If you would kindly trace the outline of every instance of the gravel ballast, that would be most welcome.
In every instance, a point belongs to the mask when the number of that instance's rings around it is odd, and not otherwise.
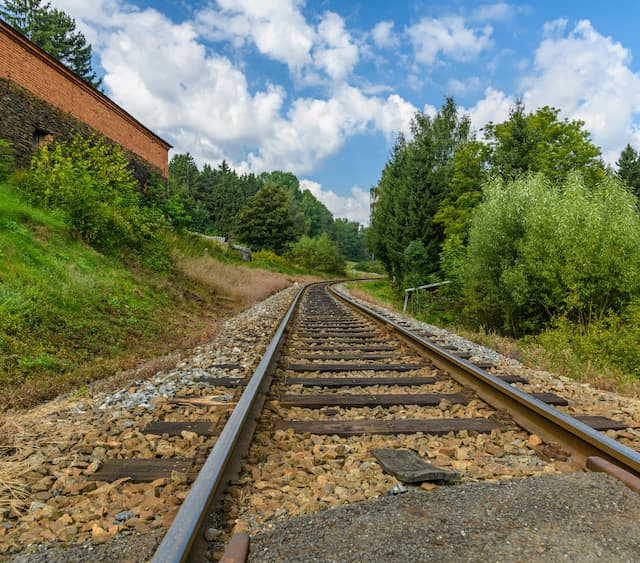
[[[274,528],[251,538],[249,562],[353,562],[376,561],[394,562],[421,561],[541,561],[559,560],[587,562],[637,561],[640,556],[640,496],[606,474],[577,473],[566,475],[555,475],[492,483],[467,483],[424,492],[419,490],[327,510],[276,524]]]

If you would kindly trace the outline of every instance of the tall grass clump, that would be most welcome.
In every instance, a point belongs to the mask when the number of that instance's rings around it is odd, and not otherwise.
[[[507,182],[495,177],[484,187],[484,198],[473,216],[463,274],[463,290],[468,308],[484,326],[517,336],[542,330],[558,318],[587,324],[591,321],[621,310],[640,294],[640,224],[636,197],[621,183],[611,176],[595,187],[586,187],[579,175],[573,174],[562,184],[552,184],[541,175],[531,175]]]

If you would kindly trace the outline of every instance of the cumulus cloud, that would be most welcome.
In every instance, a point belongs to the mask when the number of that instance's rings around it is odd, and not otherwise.
[[[595,143],[603,148],[603,155],[608,162],[614,162],[626,143],[640,141],[640,132],[634,121],[640,111],[640,76],[630,69],[631,53],[618,42],[597,32],[589,21],[584,20],[577,23],[573,30],[563,36],[562,32],[564,23],[556,21],[545,27],[546,37],[536,51],[532,71],[521,83],[526,107],[532,110],[545,105],[561,108],[563,117],[583,120]]]
[[[472,15],[472,19],[483,22],[486,21],[505,21],[510,19],[516,12],[516,7],[513,6],[505,2],[498,2],[498,3],[482,5],[473,10]]]
[[[493,31],[491,26],[487,25],[479,29],[474,29],[467,27],[463,18],[458,16],[450,16],[439,19],[426,17],[406,29],[414,49],[416,61],[429,66],[436,64],[440,55],[458,61],[469,61],[476,57],[484,50],[489,48],[494,44],[491,36]]]
[[[381,21],[374,26],[371,33],[374,42],[378,47],[383,48],[397,47],[400,43],[398,37],[394,32],[394,21]]]
[[[485,96],[478,101],[475,105],[467,109],[461,108],[463,112],[468,114],[470,118],[472,128],[477,132],[489,122],[500,123],[508,119],[509,111],[515,103],[515,98],[506,95],[502,92],[491,87],[485,90]]]
[[[317,31],[319,41],[313,55],[313,60],[316,66],[326,72],[330,78],[336,81],[343,81],[351,72],[359,60],[359,49],[345,28],[344,21],[339,15],[333,12],[326,12],[323,16]]]
[[[284,169],[297,173],[309,173],[323,160],[338,151],[350,136],[381,132],[389,139],[399,130],[407,130],[415,108],[396,94],[382,97],[348,85],[346,81],[358,59],[358,49],[339,15],[327,11],[314,29],[300,21],[299,1],[291,0],[268,2],[249,0],[220,0],[215,11],[196,13],[193,19],[177,24],[152,8],[142,10],[114,0],[101,0],[88,4],[73,0],[59,0],[67,3],[66,8],[96,35],[96,49],[105,72],[104,83],[111,98],[149,127],[170,141],[178,152],[191,152],[199,162],[216,164],[224,159],[241,171]],[[212,49],[206,42],[216,30],[225,31],[225,41],[255,41],[258,50],[292,68],[300,66],[319,69],[332,79],[331,95],[319,98],[307,97],[289,100],[283,86],[271,84],[256,89],[249,86],[244,69]],[[225,17],[225,26],[203,28],[206,17]],[[280,33],[282,23],[297,24],[303,39],[295,38],[297,33]],[[278,43],[268,38],[277,32],[288,36]]]
[[[300,180],[300,187],[302,190],[307,189],[321,202],[327,207],[336,218],[346,218],[351,221],[355,221],[364,225],[368,225],[370,220],[370,193],[357,186],[351,188],[350,196],[341,196],[330,190],[324,189],[320,183],[306,179]]]
[[[397,95],[390,95],[386,99],[366,96],[357,88],[345,86],[336,91],[332,97],[326,100],[303,98],[295,100],[285,118],[279,120],[275,125],[273,135],[265,139],[257,151],[252,151],[249,155],[247,164],[250,169],[262,169],[271,168],[291,170],[295,173],[309,172],[320,162],[330,155],[337,152],[351,136],[368,132],[380,131],[389,139],[399,131],[408,132],[411,119],[416,111],[415,107]]]
[[[287,65],[294,71],[311,62],[311,50],[316,32],[309,26],[300,10],[300,2],[296,0],[281,0],[268,2],[261,0],[218,0],[217,7],[211,6],[198,12],[195,20],[198,30],[203,36],[216,41],[232,41],[237,47],[252,42],[261,53]]]
[[[481,79],[475,75],[464,80],[459,80],[453,78],[449,80],[447,84],[449,92],[454,95],[461,95],[480,90],[482,83]]]

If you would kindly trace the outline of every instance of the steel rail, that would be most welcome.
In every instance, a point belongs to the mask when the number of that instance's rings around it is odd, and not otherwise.
[[[453,378],[463,385],[470,387],[484,400],[495,408],[506,410],[521,427],[538,435],[547,442],[556,442],[571,453],[577,462],[586,465],[588,457],[597,456],[610,462],[636,476],[640,476],[640,453],[612,439],[578,420],[551,407],[479,368],[470,362],[461,358],[360,303],[340,293],[334,287],[329,287],[330,292],[345,303],[380,323],[392,327],[395,333],[420,353],[426,356],[439,368],[447,372]]]
[[[262,359],[258,365],[225,426],[180,508],[170,528],[152,558],[152,563],[176,563],[188,560],[191,551],[209,510],[223,492],[225,486],[233,473],[238,471],[240,462],[239,458],[251,440],[265,397],[289,323],[295,311],[304,290],[312,284],[308,284],[299,291],[279,325]]]

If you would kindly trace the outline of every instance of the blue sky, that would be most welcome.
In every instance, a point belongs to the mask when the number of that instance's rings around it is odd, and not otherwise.
[[[337,216],[368,223],[368,189],[377,182],[398,131],[407,132],[415,111],[434,112],[448,94],[468,113],[477,132],[489,121],[501,122],[518,96],[523,98],[529,111],[547,104],[559,108],[563,117],[583,120],[607,162],[613,163],[627,142],[640,148],[640,68],[634,57],[640,57],[640,3],[629,0],[614,2],[554,1],[516,2],[336,0],[167,0],[52,0],[52,4],[73,16],[94,47],[96,67],[104,74],[105,93],[172,144],[178,152],[191,152],[199,163],[216,165],[224,159],[241,172],[281,169],[291,171]]]

